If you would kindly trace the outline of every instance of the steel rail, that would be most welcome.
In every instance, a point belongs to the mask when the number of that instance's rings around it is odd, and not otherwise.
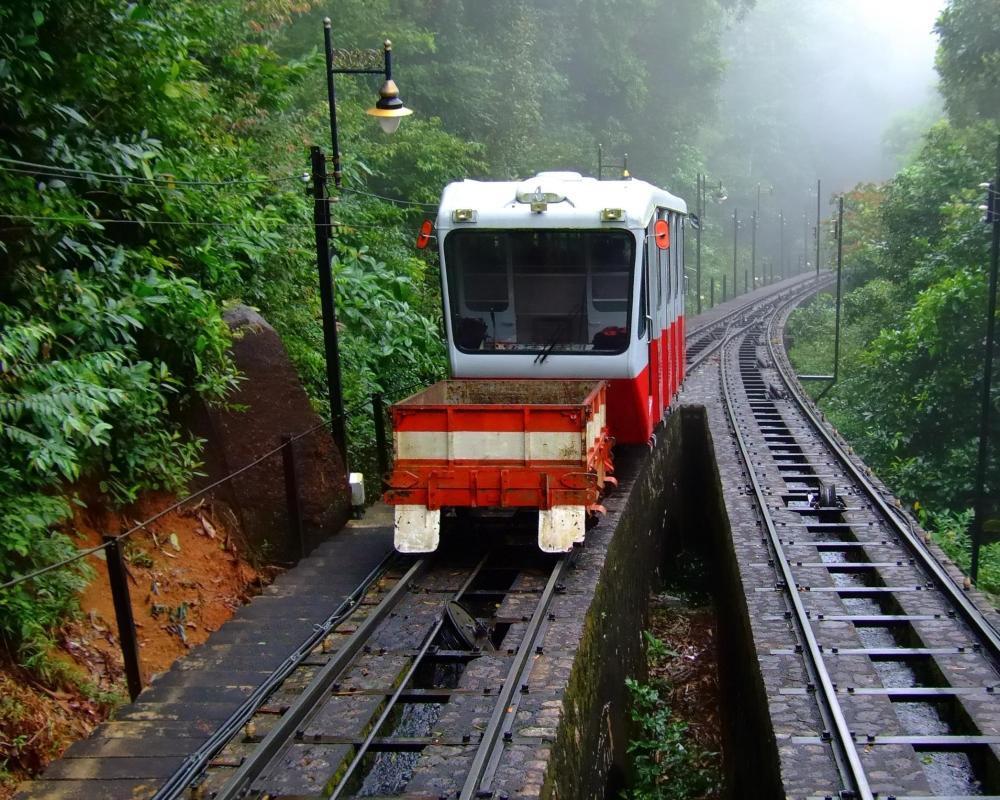
[[[563,556],[558,560],[551,573],[522,639],[497,700],[495,707],[481,739],[468,774],[457,800],[471,800],[479,795],[481,786],[485,783],[491,783],[503,751],[503,731],[513,721],[514,711],[511,704],[516,692],[520,689],[529,665],[530,656],[535,652],[552,597],[569,563],[569,557]]]
[[[313,651],[319,643],[356,610],[358,602],[384,573],[397,556],[395,552],[390,552],[362,581],[325,621],[315,626],[313,631],[247,698],[194,753],[190,754],[168,780],[155,794],[151,800],[177,800],[202,772],[213,757],[257,711],[280,685]]]
[[[728,315],[711,326],[726,324],[719,339],[713,344],[700,351],[695,358],[685,367],[688,375],[701,366],[706,360],[717,352],[734,337],[746,332],[758,322],[752,321],[748,322],[741,327],[733,328],[732,318],[770,304],[781,301],[788,292],[794,292],[794,296],[798,302],[805,296],[822,288],[824,283],[820,282],[804,288],[800,286],[793,287],[774,296],[762,297],[759,302],[745,307],[738,312]]]
[[[779,291],[752,299],[715,320],[708,321],[685,332],[686,338],[689,340],[716,326],[732,317],[745,312],[765,301],[771,300],[789,291],[796,290],[816,280],[816,276],[811,274],[802,277],[790,286],[785,287]],[[736,302],[732,300],[728,302]]]
[[[980,635],[995,662],[1000,662],[1000,633],[945,569],[933,554],[913,531],[909,520],[901,511],[886,503],[881,491],[856,464],[816,414],[810,403],[806,401],[801,385],[791,377],[790,370],[786,370],[784,359],[779,359],[774,346],[773,326],[778,317],[777,313],[768,325],[768,350],[777,371],[792,398],[820,438],[833,453],[843,467],[880,511],[889,525],[898,535],[952,602],[975,633]],[[785,312],[794,301],[784,305],[781,311]]]
[[[306,688],[225,784],[214,796],[214,800],[234,800],[242,796],[280,750],[292,737],[300,725],[319,704],[321,699],[344,671],[384,619],[408,592],[413,581],[426,570],[430,562],[430,557],[423,557],[415,562],[386,595],[380,603],[316,674]]]
[[[717,327],[722,329],[722,334],[717,341],[699,352],[695,358],[686,365],[686,372],[690,373],[701,366],[708,358],[720,350],[733,335],[738,335],[756,323],[752,322],[735,331],[731,330],[734,319],[770,303],[779,303],[790,294],[800,302],[803,296],[821,289],[831,279],[827,277],[818,280],[812,275],[774,294],[761,297],[736,309],[714,321],[708,323],[687,334],[689,347],[693,337],[706,334]]]
[[[329,800],[337,800],[355,773],[385,722],[395,709],[400,697],[405,691],[411,679],[422,664],[434,641],[444,625],[447,611],[443,609],[437,620],[425,636],[420,648],[411,663],[405,675],[399,682],[394,692],[386,703],[380,715],[371,727],[364,741],[359,745],[352,761],[348,766],[334,790],[329,796]],[[452,596],[451,602],[458,602],[482,571],[491,554],[487,552],[474,567],[467,578]]]
[[[753,462],[735,411],[735,403],[725,358],[721,364],[723,394],[726,410],[735,435],[739,451],[748,475],[757,505],[783,579],[787,598],[792,606],[795,623],[806,645],[803,649],[807,669],[815,675],[823,702],[819,704],[821,713],[831,721],[835,734],[831,738],[835,756],[842,775],[860,800],[874,800],[874,795],[868,782],[866,774],[818,642],[812,627],[812,623],[799,596],[790,563],[781,545],[780,536],[768,510],[767,501],[753,466]],[[773,311],[772,319],[779,314],[784,306]]]

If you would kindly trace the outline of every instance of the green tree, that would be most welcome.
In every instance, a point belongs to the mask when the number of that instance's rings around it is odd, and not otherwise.
[[[940,39],[937,61],[937,68],[941,78],[941,89],[950,117],[957,123],[962,124],[985,120],[1000,121],[1000,6],[993,0],[949,0],[935,27]]]

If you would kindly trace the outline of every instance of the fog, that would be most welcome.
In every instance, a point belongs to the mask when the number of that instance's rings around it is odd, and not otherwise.
[[[759,0],[755,8],[727,31],[724,46],[727,69],[722,88],[719,125],[706,144],[708,173],[727,184],[732,201],[746,208],[747,196],[761,181],[777,204],[784,207],[808,206],[807,192],[815,192],[815,178],[824,179],[824,199],[859,182],[887,179],[901,166],[902,157],[939,113],[934,62],[937,40],[932,28],[945,0]]]

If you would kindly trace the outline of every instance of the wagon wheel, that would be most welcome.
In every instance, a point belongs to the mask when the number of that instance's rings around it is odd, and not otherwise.
[[[835,508],[838,504],[838,499],[835,485],[820,482],[818,489],[818,499],[820,507],[827,508]]]

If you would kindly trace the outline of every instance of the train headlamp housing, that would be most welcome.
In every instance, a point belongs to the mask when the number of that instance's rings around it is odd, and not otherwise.
[[[604,208],[601,212],[601,222],[619,222],[625,220],[625,214],[624,209],[618,208]]]
[[[554,192],[543,192],[540,186],[533,191],[519,191],[516,196],[517,202],[524,204],[530,204],[531,213],[542,213],[546,211],[549,203],[558,203],[567,201],[565,195]]]
[[[473,209],[457,209],[452,212],[452,220],[456,223],[475,223],[478,219],[477,211]]]

